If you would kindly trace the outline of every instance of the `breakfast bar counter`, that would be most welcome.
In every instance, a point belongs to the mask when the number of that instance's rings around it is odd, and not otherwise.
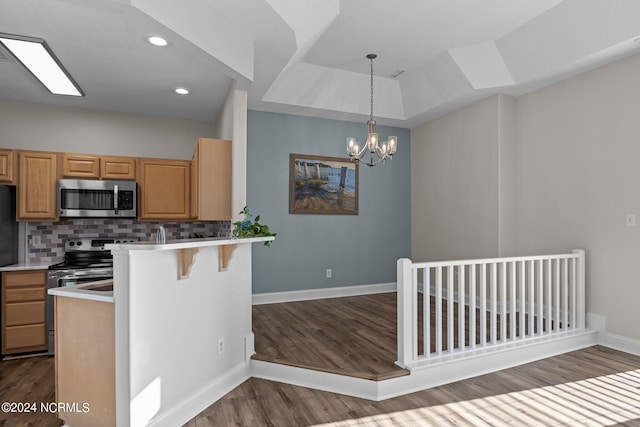
[[[223,238],[178,240],[160,244],[145,242],[107,245],[113,255],[114,272],[113,291],[115,314],[115,366],[116,426],[173,426],[185,424],[195,415],[249,377],[250,356],[255,352],[251,320],[252,294],[251,256],[253,243],[263,244],[275,238],[271,237],[252,238]]]

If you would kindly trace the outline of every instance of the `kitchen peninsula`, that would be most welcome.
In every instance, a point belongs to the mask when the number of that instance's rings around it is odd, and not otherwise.
[[[146,242],[107,245],[113,254],[114,268],[113,286],[115,373],[115,414],[117,426],[170,426],[181,425],[249,377],[249,360],[254,351],[251,321],[251,243],[270,241],[272,236],[246,239],[222,238],[181,240],[159,244]],[[50,291],[59,298],[74,298],[72,289]],[[86,290],[80,292],[84,301],[92,302]]]

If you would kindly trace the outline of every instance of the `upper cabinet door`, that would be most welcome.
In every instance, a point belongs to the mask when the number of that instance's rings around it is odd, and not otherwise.
[[[15,185],[17,180],[16,165],[16,150],[0,150],[0,183],[11,185]]]
[[[183,220],[190,219],[190,162],[186,161],[155,159],[140,159],[139,170],[139,218],[143,220]]]
[[[126,179],[135,180],[136,176],[136,159],[128,157],[108,156],[100,156],[100,163],[101,177],[104,179]]]
[[[73,178],[98,179],[100,176],[100,164],[99,157],[90,155],[80,154],[73,154],[65,153],[60,156],[61,166],[61,176],[64,178]]]
[[[232,175],[232,160],[231,141],[205,138],[200,138],[196,145],[192,162],[192,199],[191,214],[194,219],[206,221],[219,220],[230,220],[232,216],[231,209]]]
[[[17,220],[57,220],[56,191],[57,169],[57,157],[55,153],[41,152],[33,152],[19,151],[18,156],[19,162],[19,183],[17,192],[18,206]]]

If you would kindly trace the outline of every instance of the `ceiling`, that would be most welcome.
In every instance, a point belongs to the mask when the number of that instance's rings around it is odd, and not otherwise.
[[[44,39],[87,96],[81,98],[51,95],[8,52],[0,47],[0,100],[38,103],[201,120],[215,121],[231,86],[247,91],[250,109],[365,122],[370,110],[370,82],[368,53],[376,53],[374,115],[378,123],[409,128],[496,93],[519,95],[640,51],[640,1],[631,0],[155,0],[0,0],[0,32]],[[153,33],[169,39],[169,47],[160,48],[149,45],[144,38]],[[189,87],[191,94],[181,97],[172,91],[177,86]]]

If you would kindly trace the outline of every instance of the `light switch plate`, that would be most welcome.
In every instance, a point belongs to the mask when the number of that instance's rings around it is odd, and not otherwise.
[[[628,227],[636,227],[636,215],[634,214],[626,214],[625,219],[625,226]]]

